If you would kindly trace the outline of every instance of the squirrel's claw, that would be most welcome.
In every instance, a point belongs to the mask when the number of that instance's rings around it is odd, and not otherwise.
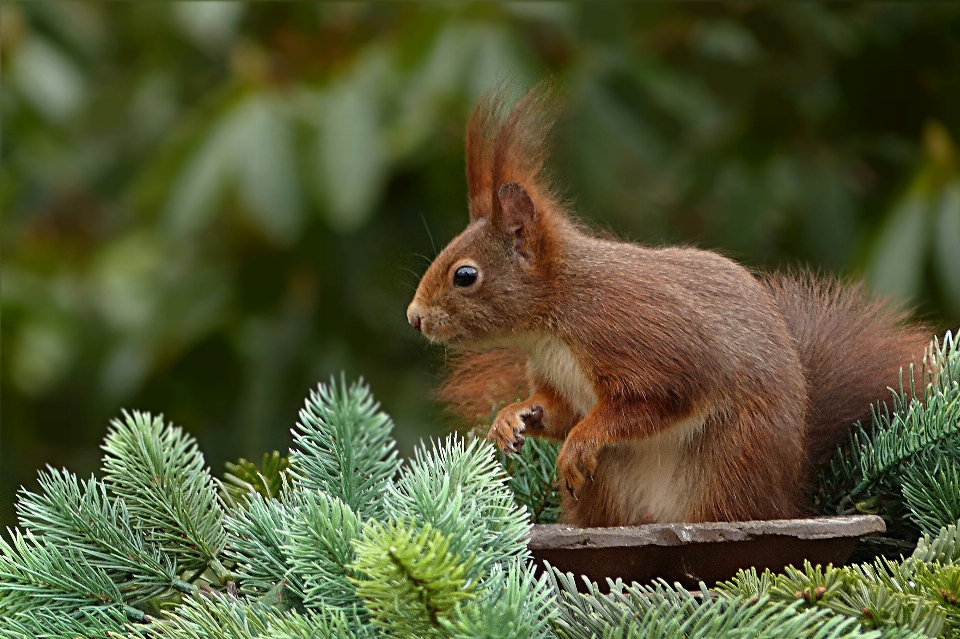
[[[523,433],[528,429],[533,430],[542,430],[543,408],[537,404],[527,409],[523,404],[515,404],[504,408],[498,415],[486,436],[495,443],[500,450],[509,455],[513,454],[522,450],[524,443]]]
[[[586,442],[568,437],[557,458],[558,471],[565,484],[567,490],[575,500],[580,489],[586,481],[593,481],[597,468],[596,447]]]
[[[514,427],[508,420],[498,418],[491,427],[487,435],[488,439],[492,440],[498,448],[506,454],[510,455],[518,451],[523,446],[523,435],[522,437],[523,426]]]

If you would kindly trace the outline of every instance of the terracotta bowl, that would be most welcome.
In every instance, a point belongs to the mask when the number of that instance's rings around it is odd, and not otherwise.
[[[607,578],[643,582],[658,578],[695,589],[702,580],[709,586],[732,577],[739,569],[754,566],[760,571],[766,568],[779,572],[787,565],[802,566],[805,559],[814,564],[841,565],[847,561],[860,538],[886,531],[885,524],[879,516],[853,516],[782,520],[685,524],[654,524],[631,527],[596,528],[575,528],[562,525],[535,525],[531,533],[530,548],[537,562],[547,561],[562,571],[586,576],[603,585]]]

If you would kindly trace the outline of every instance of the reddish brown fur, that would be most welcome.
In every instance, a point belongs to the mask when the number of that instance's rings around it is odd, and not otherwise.
[[[903,383],[909,389],[909,364],[915,364],[918,384],[923,355],[932,337],[927,326],[909,323],[909,313],[882,300],[871,299],[859,283],[842,284],[836,281],[819,279],[807,273],[770,275],[765,279],[795,339],[808,387],[807,449],[811,470],[821,467],[844,439],[850,425],[858,421],[869,424],[871,420],[870,405],[890,399],[892,390],[900,387],[900,367],[905,367]]]
[[[497,348],[486,351],[470,350],[453,353],[447,365],[446,377],[438,390],[436,398],[472,427],[489,424],[494,412],[505,404],[529,396],[530,392],[526,376],[526,357],[522,352],[512,349]]]
[[[472,350],[459,360],[440,394],[473,420],[486,418],[495,403],[514,400],[523,383],[519,363],[527,358],[530,397],[501,409],[489,434],[502,449],[513,450],[522,433],[564,440],[557,466],[571,494],[565,501],[565,518],[576,525],[624,525],[650,520],[732,520],[790,517],[808,510],[802,494],[813,467],[823,461],[851,423],[869,413],[869,403],[886,397],[901,365],[919,359],[928,340],[923,328],[901,326],[904,315],[865,298],[859,290],[800,276],[779,276],[760,281],[736,263],[708,251],[674,248],[657,250],[590,236],[572,222],[542,179],[544,121],[539,115],[544,96],[535,90],[507,113],[496,98],[481,104],[471,117],[467,137],[467,171],[470,194],[470,225],[444,249],[424,275],[407,315],[429,338]],[[453,272],[466,263],[481,273],[475,286],[453,286]],[[543,410],[540,422],[526,428],[536,410]]]

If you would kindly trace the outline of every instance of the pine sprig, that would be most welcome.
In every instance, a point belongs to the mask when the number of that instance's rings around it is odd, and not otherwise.
[[[306,587],[301,576],[291,571],[291,561],[287,550],[289,521],[299,517],[299,505],[266,498],[254,492],[246,503],[229,512],[224,522],[229,535],[229,544],[223,554],[233,565],[242,593],[257,597],[263,597],[269,592],[277,589],[276,595],[285,607],[300,607],[305,597]]]
[[[150,636],[157,639],[250,639],[258,638],[271,639],[357,639],[374,638],[375,634],[341,611],[320,609],[304,613],[267,606],[256,602],[242,602],[215,595],[210,597],[192,598],[179,608],[177,616],[161,624],[155,624],[150,631]]]
[[[349,506],[339,499],[320,492],[303,492],[299,497],[298,517],[289,517],[284,550],[288,557],[291,571],[302,578],[304,585],[304,606],[326,609],[339,609],[362,615],[362,603],[348,577],[347,566],[356,559],[352,542],[361,534],[362,522]]]
[[[111,499],[104,484],[92,477],[83,484],[71,473],[50,468],[39,476],[42,495],[23,491],[17,509],[21,526],[43,532],[46,541],[81,554],[91,566],[101,569],[118,585],[126,600],[134,605],[155,597],[172,588],[187,593],[193,592],[194,587],[180,579],[172,561],[159,547],[146,541],[142,533],[133,529],[125,502],[119,499]]]
[[[361,381],[348,387],[342,379],[340,384],[320,385],[316,391],[311,391],[294,430],[294,445],[290,457],[291,472],[302,489],[322,491],[340,499],[362,518],[381,517],[383,509],[382,500],[384,486],[396,473],[400,466],[391,432],[393,427],[392,420],[380,410],[366,385]]]
[[[135,411],[124,415],[124,420],[114,420],[103,447],[106,452],[103,464],[105,481],[113,493],[126,501],[132,521],[146,532],[148,540],[159,545],[173,557],[181,570],[201,572],[210,567],[222,582],[230,576],[218,559],[226,543],[223,505],[195,440],[178,427],[164,424],[162,418]]]
[[[142,612],[126,606],[118,586],[103,569],[90,564],[82,554],[72,549],[61,550],[53,541],[16,530],[11,531],[12,543],[0,538],[0,610],[6,615],[16,615],[41,608],[51,615],[77,618],[98,608],[120,608],[133,619],[140,619],[144,616]]]
[[[525,542],[531,526],[528,510],[544,505],[550,492],[554,460],[545,447],[509,461],[507,474],[489,442],[452,436],[420,449],[399,473],[389,426],[363,386],[334,386],[313,397],[312,414],[323,416],[299,431],[288,482],[276,454],[268,457],[270,478],[259,470],[234,483],[240,492],[223,505],[193,440],[178,429],[138,412],[115,424],[105,444],[107,479],[82,481],[68,472],[51,470],[41,474],[41,494],[21,493],[18,513],[26,531],[11,531],[12,542],[0,542],[0,636],[200,639],[213,636],[231,639],[414,636],[538,639],[549,637],[870,637],[960,636],[960,537],[956,523],[922,537],[910,558],[838,568],[806,565],[779,573],[743,571],[727,584],[693,593],[662,582],[646,585],[609,582],[608,593],[586,580],[580,593],[572,576],[551,571],[537,578]],[[913,477],[894,498],[914,508],[950,512],[952,475],[939,475],[922,452],[901,465],[892,476]],[[941,377],[928,381],[928,392],[952,391],[943,365]],[[346,441],[360,442],[364,461],[344,456]],[[861,478],[869,450],[856,450],[856,472]],[[899,420],[913,410],[908,402],[893,405]],[[190,539],[218,539],[222,543],[193,548]],[[333,482],[334,466],[352,477]],[[340,495],[345,494],[364,510],[358,511]],[[910,492],[927,481],[924,491]]]
[[[127,619],[123,609],[118,607],[102,607],[104,608],[87,609],[75,616],[52,615],[48,612],[31,610],[0,617],[0,637],[7,639],[115,639],[126,635]]]
[[[385,525],[371,519],[365,526],[360,537],[355,541],[356,561],[349,567],[357,574],[351,578],[371,615],[373,623],[397,636],[406,637],[438,636],[442,629],[441,620],[450,617],[457,605],[471,598],[476,585],[469,577],[474,560],[472,556],[462,557],[450,551],[451,538],[426,523],[421,529],[416,524],[391,522]]]
[[[960,520],[955,524],[942,528],[937,536],[933,537],[928,533],[924,533],[918,541],[916,548],[911,557],[912,560],[928,563],[951,564],[960,564]]]
[[[387,486],[386,510],[395,519],[410,517],[441,531],[450,537],[452,552],[462,554],[471,549],[476,553],[475,571],[479,574],[489,569],[493,563],[515,557],[529,558],[526,539],[530,529],[529,519],[523,508],[517,505],[507,485],[507,476],[496,459],[493,446],[489,442],[475,438],[467,441],[457,435],[451,435],[430,450],[419,448],[415,451],[414,458],[403,470],[399,478]]]
[[[560,446],[559,442],[536,438],[528,438],[522,448],[516,453],[510,456],[498,451],[498,457],[509,477],[508,484],[518,504],[526,508],[533,523],[538,524],[557,523],[560,518],[561,495],[557,480],[557,468],[556,461]]]
[[[949,452],[944,456],[938,456],[930,461],[929,465],[915,465],[905,469],[904,480],[901,490],[905,504],[908,510],[908,516],[920,530],[933,531],[960,520],[960,452],[955,456],[950,456]],[[960,438],[956,438],[959,445]]]
[[[691,593],[679,586],[671,586],[662,580],[649,585],[634,584],[626,587],[622,582],[608,582],[610,593],[602,594],[596,584],[585,580],[585,593],[578,592],[573,574],[550,570],[550,580],[562,605],[554,622],[556,634],[562,639],[586,639],[590,637],[619,638],[640,638],[653,637],[670,639],[756,637],[780,639],[820,637],[825,638],[870,637],[875,639],[885,635],[878,631],[868,632],[853,618],[833,615],[826,609],[804,609],[800,601],[787,602],[775,600],[766,594],[744,599],[722,594],[713,596],[702,584],[699,592]],[[899,629],[888,636],[915,637],[915,633]]]
[[[774,574],[767,570],[759,576],[755,569],[742,570],[733,579],[717,586],[718,593],[743,601],[754,601],[762,597],[787,604],[796,602],[805,607],[828,609],[833,613],[857,619],[864,627],[883,629],[906,627],[925,636],[953,636],[960,631],[949,597],[955,584],[954,566],[944,567],[938,564],[929,564],[913,559],[897,563],[880,557],[873,563],[848,566],[844,568],[812,566],[807,562],[802,569],[787,567],[782,574]]]
[[[456,607],[450,617],[441,619],[440,624],[449,637],[485,639],[542,639],[552,636],[550,622],[556,602],[548,586],[546,575],[536,576],[521,559],[508,562],[506,569],[502,564],[494,565],[488,577],[484,579],[477,591],[475,605]]]

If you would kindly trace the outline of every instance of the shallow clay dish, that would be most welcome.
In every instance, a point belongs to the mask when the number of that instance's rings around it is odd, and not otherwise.
[[[787,565],[802,566],[805,559],[815,564],[841,565],[847,560],[861,537],[886,531],[884,521],[878,516],[847,516],[805,519],[687,524],[654,524],[631,527],[596,528],[574,528],[562,525],[534,525],[529,547],[540,565],[545,560],[562,571],[585,575],[602,585],[607,578],[641,582],[659,578],[695,589],[701,580],[709,586],[733,576],[738,569],[752,567],[780,571]]]

